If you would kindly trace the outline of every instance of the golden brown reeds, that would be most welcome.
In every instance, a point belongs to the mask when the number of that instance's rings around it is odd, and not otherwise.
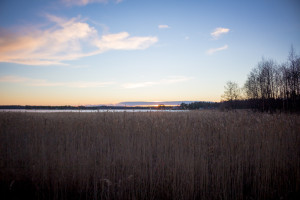
[[[138,113],[6,113],[0,113],[0,173],[1,199],[15,199],[27,197],[34,199],[281,199],[297,198],[300,188],[300,119],[298,115],[256,113],[244,111],[232,112],[206,111],[169,113],[164,112]]]

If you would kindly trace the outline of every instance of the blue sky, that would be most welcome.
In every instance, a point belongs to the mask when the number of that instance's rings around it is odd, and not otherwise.
[[[300,1],[292,0],[231,1],[171,0],[54,0],[1,0],[0,8],[0,105],[18,104],[23,105],[67,105],[112,104],[125,101],[219,101],[227,81],[235,81],[242,87],[250,70],[264,57],[275,59],[279,64],[286,61],[291,44],[299,55],[300,48]]]

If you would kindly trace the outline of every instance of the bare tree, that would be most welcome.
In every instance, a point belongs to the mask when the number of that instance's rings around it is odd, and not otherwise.
[[[299,64],[299,59],[294,50],[293,46],[292,45],[289,54],[289,63],[290,81],[290,87],[291,97],[294,98],[298,95],[299,95],[299,81],[300,77]]]
[[[256,99],[260,98],[260,90],[258,80],[258,71],[256,68],[252,70],[248,76],[248,80],[247,78],[246,82],[244,86],[244,89],[246,93],[246,97],[249,99]]]
[[[251,99],[259,99],[257,98],[265,99],[276,98],[278,94],[277,90],[278,90],[277,82],[278,82],[279,77],[277,77],[277,67],[274,61],[272,60],[267,60],[263,59],[260,63],[259,61],[257,68],[255,68],[251,71],[245,84],[244,87],[246,91],[247,97]]]
[[[272,60],[267,60],[263,59],[258,65],[258,78],[260,87],[261,97],[261,98],[266,99],[274,98],[275,78],[275,62]]]
[[[222,96],[222,100],[227,101],[231,101],[240,99],[241,95],[241,91],[237,83],[230,81],[229,80],[226,84],[224,93]]]

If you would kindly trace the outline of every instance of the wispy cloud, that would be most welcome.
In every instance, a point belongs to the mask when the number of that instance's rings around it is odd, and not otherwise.
[[[212,38],[216,40],[217,38],[218,40],[220,36],[224,34],[226,34],[231,30],[227,28],[218,27],[220,28],[216,28],[211,34]]]
[[[149,47],[158,41],[158,38],[149,36],[145,37],[131,37],[127,32],[123,32],[114,34],[105,34],[100,37],[96,29],[87,23],[79,17],[67,20],[53,15],[46,15],[47,19],[54,24],[52,27],[44,29],[34,28],[30,28],[30,30],[20,29],[18,33],[13,33],[5,31],[0,32],[0,62],[6,62],[30,65],[66,65],[63,61],[73,60],[102,53],[111,50],[125,50],[144,49]]]
[[[224,46],[217,48],[212,48],[207,51],[207,54],[210,55],[214,54],[216,52],[228,49],[228,45],[224,45]]]
[[[171,28],[167,25],[158,25],[158,28],[161,29],[166,29]]]
[[[110,1],[114,1],[112,2],[119,3],[123,1],[124,0],[61,0],[65,5],[70,6],[76,5],[77,6],[84,6],[91,3],[108,3]]]
[[[113,34],[109,34],[102,36],[100,40],[95,41],[95,45],[99,48],[100,51],[117,50],[128,50],[145,49],[147,48],[158,41],[159,40],[155,37],[129,37],[129,34],[126,32],[120,32],[122,33]]]
[[[47,80],[41,79],[33,79],[24,77],[16,76],[4,76],[0,77],[0,82],[7,83],[21,83],[29,86],[44,87],[58,86],[63,87],[83,88],[100,87],[106,87],[106,86],[115,84],[115,82],[100,82],[96,81],[92,82],[81,81],[75,82],[51,82]]]
[[[157,85],[163,85],[176,83],[180,82],[184,82],[192,79],[192,77],[178,76],[172,76],[165,79],[163,79],[156,81],[140,82],[134,83],[126,83],[122,85],[124,87],[122,88],[131,89],[140,88],[152,86]]]
[[[31,79],[29,79],[24,77],[14,76],[4,76],[0,77],[0,82],[13,83],[25,82],[29,80]]]

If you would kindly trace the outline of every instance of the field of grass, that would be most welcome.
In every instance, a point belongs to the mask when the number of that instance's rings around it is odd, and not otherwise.
[[[299,197],[300,185],[300,115],[254,113],[246,111],[229,112],[211,111],[192,111],[190,112],[169,113],[164,112],[136,113],[0,113],[0,199],[24,199],[28,197],[32,199],[295,199]]]

